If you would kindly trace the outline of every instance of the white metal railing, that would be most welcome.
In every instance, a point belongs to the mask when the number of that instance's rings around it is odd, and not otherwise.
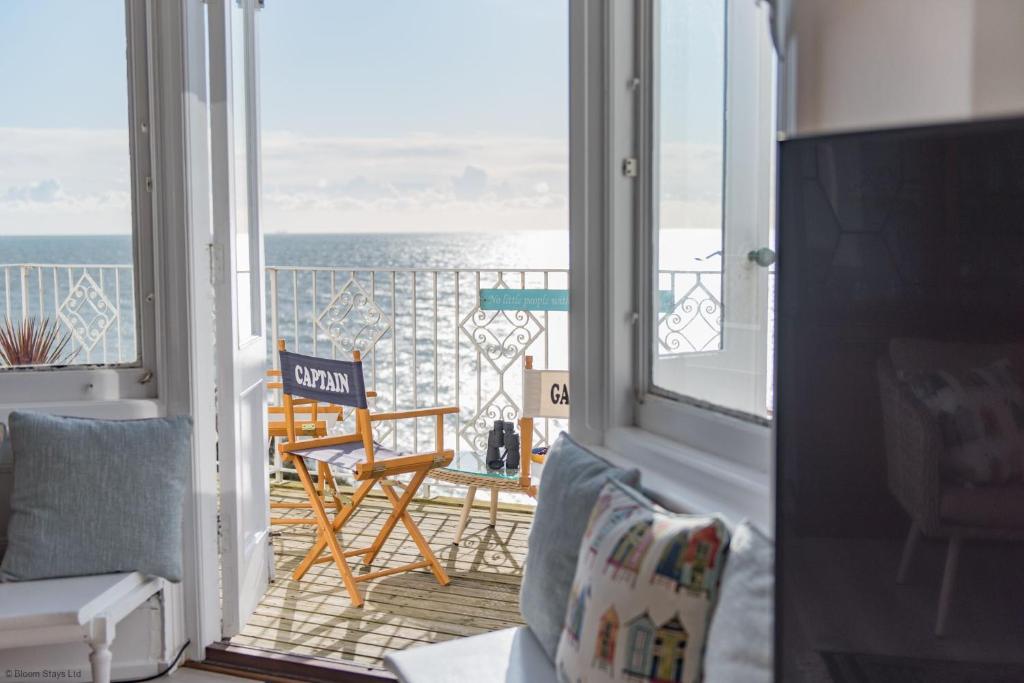
[[[368,385],[378,393],[376,409],[387,410],[442,404],[461,408],[445,439],[459,449],[483,452],[492,420],[517,418],[520,409],[522,356],[532,354],[537,368],[568,368],[568,312],[548,310],[481,310],[480,289],[568,290],[568,270],[388,269],[281,267],[266,268],[268,363],[276,363],[273,340],[284,339],[293,351],[346,358],[357,348],[363,353]],[[41,317],[59,321],[72,337],[73,363],[124,363],[137,359],[135,292],[131,265],[14,264],[0,266],[0,301],[5,318]],[[659,276],[658,353],[667,354],[714,350],[721,347],[721,275],[717,271],[663,271]],[[413,448],[432,443],[434,429],[424,421],[378,436],[383,442]],[[545,443],[550,425],[538,425],[538,440]]]
[[[363,355],[368,388],[378,392],[375,407],[381,411],[437,405],[457,405],[461,411],[448,426],[446,442],[461,450],[483,453],[492,421],[516,418],[520,409],[522,356],[532,354],[536,367],[564,368],[568,363],[568,313],[563,311],[481,310],[480,289],[568,289],[568,270],[362,269],[267,267],[268,340],[284,339],[291,349],[310,354],[345,358],[358,349]],[[433,423],[389,425],[391,431],[376,434],[382,442],[414,449],[433,443]],[[546,443],[548,425],[538,425],[538,443]]]
[[[657,307],[657,354],[661,356],[720,350],[722,346],[721,324],[722,318],[722,271],[698,270],[662,270],[658,277],[659,287]]]
[[[138,357],[135,297],[133,271],[130,265],[80,264],[13,264],[0,266],[0,298],[2,314],[7,320],[16,321],[26,318],[47,319],[59,322],[71,337],[68,349],[73,364],[113,364],[134,362]]]

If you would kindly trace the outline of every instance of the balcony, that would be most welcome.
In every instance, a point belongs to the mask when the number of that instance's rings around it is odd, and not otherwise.
[[[520,413],[523,356],[532,355],[538,368],[568,367],[568,270],[393,269],[272,267],[266,268],[268,367],[277,361],[270,340],[284,339],[291,351],[343,358],[358,350],[363,354],[368,387],[376,391],[375,411],[451,403],[461,409],[445,437],[463,453],[484,453],[488,431],[494,419],[515,419]],[[231,644],[351,662],[377,668],[388,651],[507,627],[520,623],[518,596],[533,510],[530,498],[503,493],[496,525],[491,527],[486,508],[474,508],[460,546],[452,543],[460,512],[462,489],[434,481],[410,510],[453,582],[441,590],[427,570],[381,577],[365,583],[365,607],[353,609],[333,564],[317,564],[301,582],[290,577],[313,532],[312,525],[274,525],[275,578],[255,614]],[[131,363],[138,354],[131,266],[80,264],[13,264],[0,266],[0,309],[7,319],[50,318],[70,335],[74,363],[103,364]],[[720,273],[694,270],[660,273],[659,354],[714,352],[721,347]],[[358,511],[341,535],[345,547],[358,547],[373,536],[389,510],[385,499],[376,497]],[[376,435],[382,443],[414,449],[433,443],[433,424],[426,421]],[[303,497],[286,465],[268,455],[273,502],[298,502]],[[417,550],[404,533],[397,533],[367,571],[386,569],[412,560]],[[534,446],[547,445],[565,424],[539,419]],[[526,305],[514,292],[530,291]]]
[[[517,602],[532,514],[531,506],[503,503],[495,527],[491,528],[485,508],[474,509],[460,545],[451,544],[462,502],[451,498],[438,497],[414,502],[409,510],[453,582],[442,589],[427,569],[373,579],[363,585],[365,602],[362,608],[353,608],[341,585],[336,568],[330,563],[315,565],[301,581],[292,581],[291,573],[308,548],[314,527],[294,525],[275,527],[274,547],[276,578],[243,631],[232,639],[231,644],[381,667],[387,651],[487,632],[522,624]],[[373,497],[361,507],[339,536],[347,548],[369,544],[391,509],[384,497]],[[367,571],[385,569],[418,559],[418,549],[405,533],[395,533]],[[287,482],[272,487],[272,500],[282,502],[303,501],[302,490]]]

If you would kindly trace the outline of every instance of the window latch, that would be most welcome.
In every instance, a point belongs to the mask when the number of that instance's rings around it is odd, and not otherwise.
[[[634,157],[628,157],[623,160],[622,168],[622,172],[624,176],[632,178],[633,177],[637,177],[638,173],[638,160]]]
[[[209,274],[211,285],[217,285],[222,282],[222,276],[224,265],[223,249],[220,244],[208,243],[209,255],[209,266],[210,270]]]

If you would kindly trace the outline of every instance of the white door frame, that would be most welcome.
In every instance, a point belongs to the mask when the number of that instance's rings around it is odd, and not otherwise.
[[[184,503],[183,536],[183,583],[170,587],[168,609],[173,611],[175,631],[191,641],[186,657],[202,661],[207,646],[220,638],[219,564],[218,559],[216,442],[214,397],[213,314],[208,248],[211,237],[205,6],[202,0],[171,2],[148,0],[150,13],[149,35],[153,126],[152,146],[153,156],[154,243],[156,270],[154,298],[157,322],[159,395],[168,415],[189,415],[193,421],[193,442]]]
[[[262,237],[259,228],[259,146],[256,48],[256,0],[213,0],[208,4],[210,61],[213,240],[217,319],[216,324],[218,392],[218,425],[221,516],[222,637],[238,634],[266,591],[272,565],[269,543],[269,479],[267,474],[265,384],[266,352]],[[239,138],[237,126],[244,123],[244,137]],[[244,86],[244,101],[235,97]]]

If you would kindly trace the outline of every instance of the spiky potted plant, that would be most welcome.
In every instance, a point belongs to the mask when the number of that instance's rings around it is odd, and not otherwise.
[[[69,348],[72,337],[70,333],[62,329],[60,323],[46,318],[24,318],[17,320],[6,319],[0,327],[0,365],[13,366],[63,365],[69,363],[77,353]]]

